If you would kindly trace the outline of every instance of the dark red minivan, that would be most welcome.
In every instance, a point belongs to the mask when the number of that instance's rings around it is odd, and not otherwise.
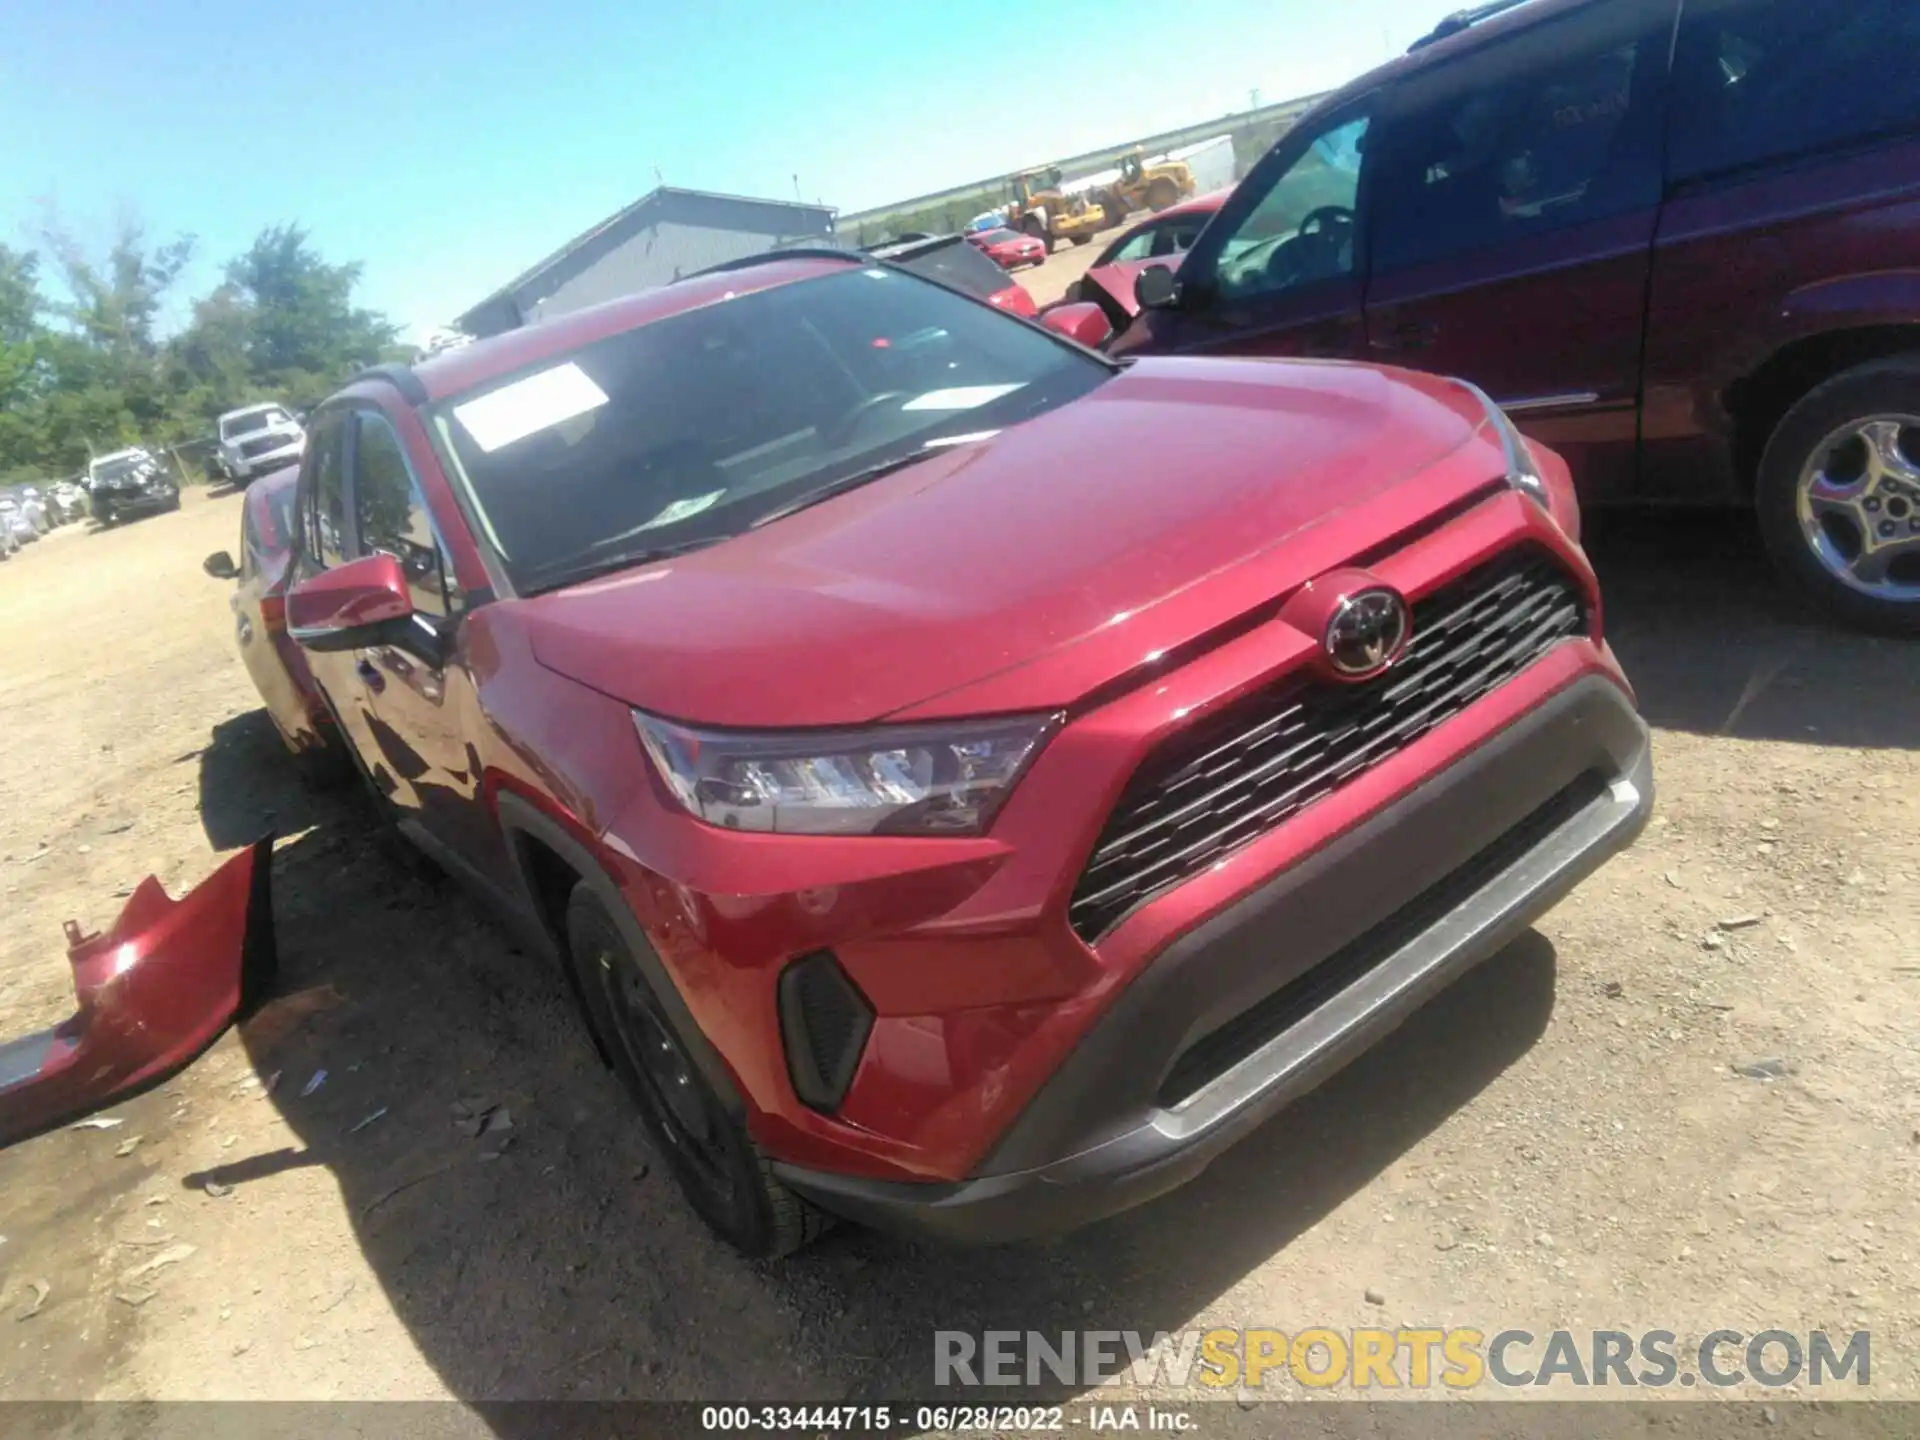
[[[1174,274],[1156,267],[1138,282],[1142,313],[1111,347],[1116,356],[1164,351],[1364,358],[1463,376],[1486,390],[1533,436],[1566,455],[1587,502],[1753,503],[1769,549],[1802,591],[1854,622],[1920,631],[1920,80],[1920,5],[1908,0],[1533,0],[1456,15],[1404,56],[1327,97],[1255,166]]]

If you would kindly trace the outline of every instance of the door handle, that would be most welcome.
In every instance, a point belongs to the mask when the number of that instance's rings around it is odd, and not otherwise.
[[[383,672],[368,659],[363,657],[356,663],[356,672],[370,690],[376,694],[384,690],[386,681]]]

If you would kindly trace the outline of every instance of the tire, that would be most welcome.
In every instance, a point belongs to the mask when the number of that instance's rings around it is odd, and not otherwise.
[[[1149,209],[1157,213],[1176,203],[1179,197],[1178,187],[1171,181],[1162,176],[1150,183],[1145,198]]]
[[[103,528],[110,528],[115,524],[117,518],[115,512],[111,506],[104,506],[96,513],[99,522]]]
[[[771,1162],[755,1145],[735,1108],[725,1103],[690,1056],[649,975],[591,885],[583,881],[573,890],[566,912],[567,953],[596,1038],[637,1107],[652,1140],[665,1157],[688,1203],[715,1234],[749,1258],[770,1259],[789,1255],[826,1232],[830,1218],[781,1184],[773,1175]]]
[[[1071,237],[1072,244],[1077,247],[1089,244],[1093,237],[1089,234],[1081,233]]]
[[[1805,598],[1840,622],[1883,633],[1920,634],[1920,354],[1865,365],[1843,372],[1813,389],[1787,412],[1768,439],[1756,477],[1755,504],[1761,535],[1775,564]],[[1890,460],[1874,460],[1868,433],[1879,438]],[[1825,487],[1813,483],[1816,467],[1830,479]],[[1861,541],[1864,533],[1879,544],[1879,554]],[[1904,543],[1913,548],[1887,551]]]

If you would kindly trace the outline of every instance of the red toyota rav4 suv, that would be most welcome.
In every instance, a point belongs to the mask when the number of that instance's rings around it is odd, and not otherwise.
[[[623,1078],[699,1213],[743,1251],[777,1254],[807,1239],[825,1211],[964,1239],[1049,1233],[1158,1195],[1391,1028],[1465,967],[1497,949],[1637,832],[1652,800],[1648,737],[1609,647],[1565,469],[1463,383],[1366,367],[1174,358],[1124,367],[987,304],[866,256],[772,255],[357,380],[315,412],[298,495],[305,540],[287,613],[339,726],[393,821],[562,963],[602,1052]]]
[[[1251,171],[1178,268],[1145,270],[1136,291],[1146,309],[1110,347],[1114,355],[1184,352],[1365,357],[1470,378],[1537,437],[1565,453],[1585,499],[1756,504],[1761,533],[1786,575],[1831,611],[1870,624],[1920,631],[1920,79],[1920,3],[1892,0],[1539,0],[1454,19],[1407,55],[1328,97]]]

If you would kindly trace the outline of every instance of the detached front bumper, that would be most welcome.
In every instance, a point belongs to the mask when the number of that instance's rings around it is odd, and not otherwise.
[[[274,976],[275,954],[270,895],[271,838],[233,856],[197,888],[174,902],[151,875],[135,889],[113,927],[103,934],[84,935],[69,921],[67,931],[77,1008],[73,1016],[51,1029],[0,1043],[0,1145],[12,1144],[112,1103],[178,1071],[218,1037],[232,1020],[260,998]]]
[[[1648,733],[1626,694],[1612,680],[1591,673],[1560,690],[1421,785],[1174,941],[1126,988],[1028,1105],[970,1179],[942,1184],[872,1180],[779,1164],[781,1181],[830,1210],[868,1225],[964,1241],[995,1242],[1057,1234],[1150,1200],[1193,1178],[1223,1150],[1388,1035],[1434,994],[1508,943],[1640,832],[1652,809],[1653,783]]]

